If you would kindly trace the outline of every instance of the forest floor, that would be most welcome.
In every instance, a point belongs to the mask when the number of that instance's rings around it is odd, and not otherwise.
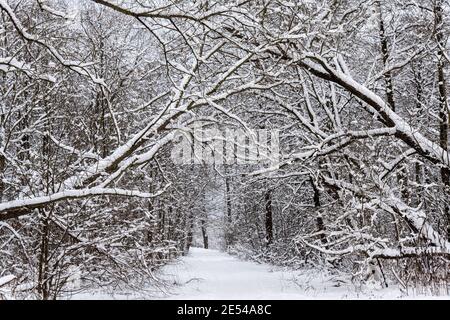
[[[327,273],[316,270],[305,270],[297,271],[254,262],[241,260],[226,253],[215,250],[195,248],[191,248],[189,255],[183,257],[181,263],[167,266],[164,271],[167,276],[173,277],[175,286],[171,290],[171,294],[166,298],[171,299],[265,299],[269,300],[290,299],[304,299],[369,298],[380,298],[384,297],[391,298],[401,297],[401,293],[397,290],[393,290],[369,288],[357,288],[345,280]]]
[[[159,277],[164,279],[169,285],[164,294],[160,293],[155,293],[154,289],[145,293],[120,293],[109,294],[98,292],[99,291],[74,295],[71,299],[164,299],[195,300],[206,299],[233,300],[255,299],[279,300],[288,299],[294,300],[301,299],[430,299],[450,299],[450,295],[441,297],[405,295],[397,287],[381,288],[380,284],[375,283],[362,286],[356,286],[348,279],[315,269],[307,270],[293,270],[239,259],[226,253],[209,249],[191,248],[190,253],[186,256],[162,269]]]

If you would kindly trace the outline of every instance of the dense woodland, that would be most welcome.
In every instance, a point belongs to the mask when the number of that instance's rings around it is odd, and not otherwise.
[[[449,151],[450,3],[446,0],[237,0],[229,1],[139,0],[0,0],[0,298],[57,299],[71,292],[97,287],[122,288],[161,288],[167,285],[158,278],[158,269],[188,252],[191,245],[214,246],[241,257],[293,268],[324,268],[347,275],[357,284],[374,278],[384,286],[395,284],[406,290],[421,288],[430,293],[448,293],[450,257],[450,162]],[[171,153],[181,135],[207,149],[214,139],[206,141],[194,133],[197,126],[220,130],[238,130],[249,140],[254,129],[278,131],[280,158],[277,163],[201,163],[173,163]],[[234,155],[234,147],[223,151]]]

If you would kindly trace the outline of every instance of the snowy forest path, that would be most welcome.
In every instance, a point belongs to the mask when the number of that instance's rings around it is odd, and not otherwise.
[[[179,300],[278,300],[321,299],[414,299],[415,295],[405,296],[395,285],[383,289],[380,284],[360,286],[357,291],[347,277],[334,275],[325,270],[311,269],[292,270],[267,264],[241,260],[224,252],[210,249],[191,248],[189,254],[176,261],[165,266],[160,270],[159,279],[165,279],[169,285],[165,290],[165,294],[159,291],[155,292],[153,286],[149,291],[139,292],[120,292],[108,293],[103,290],[76,294],[70,299],[139,299],[158,300],[162,299]],[[450,296],[433,296],[417,295],[421,299],[441,299],[448,300]]]
[[[164,277],[170,279],[176,284],[170,290],[170,294],[164,299],[185,300],[278,300],[319,299],[385,299],[414,298],[414,296],[404,296],[395,285],[388,288],[382,288],[379,284],[361,286],[357,291],[347,278],[316,269],[310,269],[294,270],[275,266],[267,264],[241,260],[224,252],[210,249],[191,248],[189,254],[176,263],[168,265],[163,268]],[[448,296],[442,296],[438,299],[448,299]],[[421,296],[422,300],[428,296]]]
[[[167,276],[174,277],[174,281],[177,285],[172,290],[172,294],[167,298],[174,299],[303,299],[308,298],[308,294],[302,288],[295,284],[293,273],[288,271],[284,272],[270,265],[241,260],[226,253],[209,249],[191,248],[189,254],[181,259],[181,263],[165,266],[164,271]]]

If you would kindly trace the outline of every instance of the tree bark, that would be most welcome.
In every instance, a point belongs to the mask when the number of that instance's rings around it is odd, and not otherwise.
[[[380,1],[377,1],[376,5],[379,13],[379,34],[381,47],[381,51],[383,62],[383,67],[388,70],[389,56],[389,49],[388,38],[386,34],[381,5]],[[394,94],[393,76],[391,71],[386,71],[384,75],[387,102],[393,111],[396,112],[396,106]],[[401,194],[404,200],[408,202],[410,195],[408,189],[408,168],[404,168],[398,172],[397,176],[397,180],[399,184]]]
[[[38,279],[37,290],[42,300],[48,300],[50,296],[49,275],[48,265],[49,261],[48,257],[49,253],[49,218],[46,213],[46,209],[39,209],[42,216],[41,222],[42,226],[41,230],[41,238],[39,251],[38,264]]]
[[[448,117],[449,109],[447,103],[447,95],[445,73],[445,59],[443,50],[445,49],[445,43],[443,31],[443,5],[442,0],[437,0],[435,4],[435,18],[436,38],[439,46],[438,53],[438,75],[439,97],[439,125],[440,139],[439,143],[441,148],[448,151]],[[444,188],[444,194],[448,194],[450,186],[450,168],[443,166],[441,169],[441,177]],[[450,241],[450,209],[447,201],[444,201],[444,212],[447,222],[447,237]]]
[[[208,249],[209,246],[208,241],[207,226],[206,228],[207,222],[207,214],[205,210],[204,215],[201,220],[201,229],[202,233],[203,243],[205,249]]]
[[[316,213],[316,224],[319,232],[321,232],[320,235],[320,239],[322,243],[326,245],[327,243],[327,239],[325,234],[324,233],[326,230],[323,219],[319,211],[321,206],[320,199],[320,192],[315,183],[312,177],[310,177],[310,182],[313,189],[314,195],[313,194],[314,209]]]
[[[388,41],[385,28],[380,1],[377,1],[377,8],[379,12],[379,33],[381,46],[381,50],[383,61],[383,66],[386,68],[388,64],[389,56],[389,52]],[[389,71],[384,74],[385,83],[386,87],[386,95],[388,104],[389,104],[395,113],[395,104],[393,86],[393,80],[391,71]]]
[[[191,212],[189,215],[187,223],[188,223],[187,229],[188,228],[187,232],[186,241],[185,254],[187,254],[193,242],[193,237],[194,221],[194,217],[192,211]]]
[[[272,201],[272,191],[268,190],[265,195],[265,207],[266,211],[265,220],[266,240],[266,246],[270,246],[273,242],[273,222]]]
[[[225,193],[226,203],[226,213],[225,234],[225,242],[227,247],[233,244],[232,225],[233,221],[232,220],[231,196],[230,194],[231,190],[230,185],[230,178],[226,177],[225,179],[226,195]],[[228,174],[228,171],[226,171],[226,174]]]

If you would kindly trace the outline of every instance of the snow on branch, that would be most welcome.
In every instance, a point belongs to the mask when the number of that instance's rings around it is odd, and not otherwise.
[[[88,189],[76,190],[68,190],[44,196],[40,196],[28,199],[21,199],[0,203],[0,221],[6,220],[21,215],[25,212],[43,206],[56,202],[66,200],[80,199],[93,196],[121,196],[128,197],[151,198],[157,197],[167,190],[170,185],[169,183],[166,187],[155,193],[147,193],[135,190],[131,190],[112,188],[99,188],[97,187]]]
[[[424,248],[418,247],[401,247],[397,249],[384,247],[379,249],[379,243],[375,242],[366,244],[356,245],[352,245],[342,249],[329,249],[329,243],[327,248],[308,242],[305,238],[299,237],[295,240],[302,243],[307,246],[324,254],[335,256],[342,256],[357,253],[361,253],[367,256],[369,260],[378,258],[383,259],[402,259],[414,257],[419,257],[427,255],[430,256],[441,256],[449,258],[450,256],[450,249],[446,247],[428,247]]]
[[[81,75],[88,77],[94,83],[106,87],[104,80],[99,78],[88,70],[88,66],[92,65],[89,63],[83,63],[79,61],[70,61],[65,59],[59,52],[56,48],[36,35],[30,34],[17,17],[12,9],[5,0],[0,0],[0,8],[6,12],[13,24],[16,30],[25,40],[36,43],[42,46],[47,49],[56,60],[62,65]]]
[[[389,127],[394,127],[397,131],[395,136],[400,139],[420,154],[434,163],[438,163],[450,168],[450,154],[436,143],[428,139],[396,113],[395,113],[383,99],[373,92],[353,79],[350,75],[344,73],[334,68],[323,58],[315,54],[305,54],[299,61],[307,61],[302,64],[309,71],[321,78],[337,83],[371,107],[366,109],[375,115],[380,115],[381,117]],[[309,61],[315,61],[311,64]]]
[[[73,15],[67,13],[62,11],[57,10],[46,4],[46,0],[37,0],[37,2],[41,10],[45,11],[55,16],[68,20],[70,20],[74,18]]]
[[[0,277],[0,288],[8,284],[17,278],[13,275],[6,275],[8,276],[4,276]]]
[[[23,72],[29,76],[31,76],[33,73],[31,66],[26,63],[22,61],[20,61],[13,57],[0,57],[0,71],[7,72],[15,71],[18,70]]]
[[[56,82],[56,78],[49,74],[39,74],[27,63],[23,61],[20,61],[13,57],[0,57],[0,70],[6,73],[11,72],[21,72],[25,73],[28,77],[42,80],[54,83]]]
[[[405,202],[397,197],[386,187],[378,186],[383,192],[383,198],[380,198],[380,194],[372,194],[357,187],[350,183],[332,179],[327,177],[322,177],[325,184],[340,189],[344,189],[356,194],[360,197],[365,197],[371,205],[364,208],[377,207],[382,210],[404,219],[417,235],[418,235],[425,239],[430,246],[441,248],[446,251],[450,251],[450,243],[445,236],[439,234],[427,220],[426,213],[422,210],[408,206]]]
[[[219,15],[224,14],[231,11],[231,9],[225,6],[224,7],[216,6],[215,8],[201,14],[197,14],[195,8],[191,8],[191,10],[181,10],[176,6],[176,10],[171,9],[170,6],[163,5],[165,6],[158,7],[151,9],[139,10],[125,7],[108,0],[90,0],[96,3],[110,8],[122,14],[137,18],[171,19],[182,19],[196,21],[202,21],[215,16]],[[247,1],[244,0],[234,6],[238,8],[241,4],[245,4]]]

